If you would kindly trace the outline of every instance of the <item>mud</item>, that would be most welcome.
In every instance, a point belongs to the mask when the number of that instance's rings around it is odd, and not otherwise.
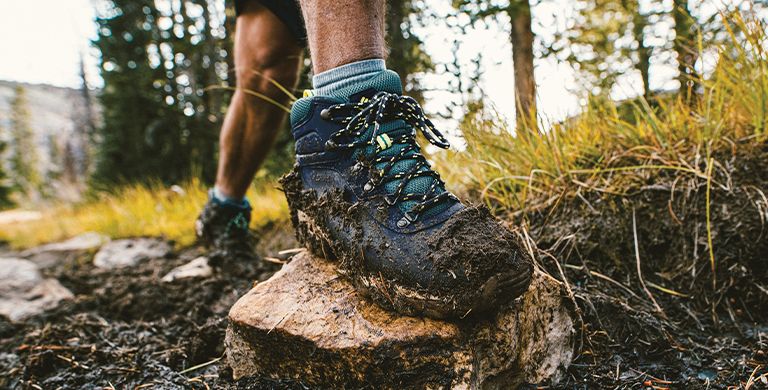
[[[224,354],[223,339],[227,323],[226,316],[231,305],[256,282],[268,278],[279,266],[265,262],[253,267],[239,267],[235,273],[221,270],[209,278],[180,280],[169,283],[160,282],[161,277],[170,270],[200,255],[202,249],[190,248],[166,258],[144,261],[139,266],[118,271],[101,270],[92,265],[91,254],[67,260],[47,270],[46,276],[55,277],[75,294],[75,299],[52,311],[16,325],[0,317],[0,388],[87,389],[145,387],[155,389],[222,388],[303,388],[297,383],[284,383],[261,379],[232,380],[230,371],[223,362],[215,361]],[[275,229],[283,232],[265,234],[284,250],[292,240],[288,229]],[[260,246],[264,255],[276,252],[269,242]],[[202,368],[185,372],[189,367],[213,361]]]
[[[431,261],[440,269],[446,270],[465,269],[468,275],[488,276],[509,262],[508,257],[513,256],[519,256],[521,260],[512,262],[521,266],[519,270],[509,270],[515,272],[522,273],[531,272],[522,266],[530,265],[531,261],[517,237],[513,233],[497,224],[496,220],[485,206],[468,206],[446,222],[443,228],[428,241]],[[506,247],[500,248],[490,248],[488,243],[501,243]]]
[[[319,195],[313,190],[304,189],[299,173],[296,169],[280,179],[291,210],[291,217],[299,242],[304,243],[315,255],[339,261],[339,268],[364,294],[383,306],[399,313],[410,315],[424,315],[434,318],[484,317],[502,299],[523,294],[530,280],[531,262],[516,236],[501,226],[485,207],[467,207],[448,220],[441,230],[429,237],[415,235],[414,240],[427,240],[428,262],[434,264],[436,270],[464,282],[438,283],[422,286],[408,280],[410,275],[394,275],[366,272],[369,267],[365,262],[365,248],[376,248],[383,252],[388,244],[385,240],[375,240],[375,229],[383,229],[369,219],[366,206],[361,203],[353,204],[342,190],[332,191]],[[344,239],[332,239],[331,226],[334,230],[347,232]],[[371,202],[379,202],[379,210],[389,206],[381,199],[372,199]]]
[[[529,216],[531,235],[542,249],[537,260],[549,273],[569,282],[584,320],[581,354],[570,370],[570,385],[580,388],[632,388],[642,382],[662,388],[745,388],[750,377],[757,381],[751,388],[768,388],[768,376],[762,377],[768,370],[768,229],[768,198],[768,148],[750,149],[744,147],[716,158],[721,164],[715,172],[711,185],[711,234],[715,270],[713,274],[709,249],[706,216],[706,180],[663,173],[649,175],[626,197],[586,191],[580,198],[565,200],[558,206]],[[637,240],[642,281],[638,275],[635,236]]]

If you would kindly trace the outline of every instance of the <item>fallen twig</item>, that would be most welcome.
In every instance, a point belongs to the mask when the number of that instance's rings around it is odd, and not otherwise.
[[[286,264],[286,261],[282,260],[272,257],[266,257],[266,256],[262,258],[265,260],[265,261],[277,264],[282,264],[280,265]]]
[[[663,310],[659,305],[646,285],[642,275],[638,240],[636,224],[636,212],[633,206],[632,212],[633,232],[635,252],[636,262],[636,267],[641,286],[653,304],[658,313],[665,319],[667,319],[667,317]]]
[[[221,360],[224,356],[221,356],[210,361],[196,365],[179,372],[179,374],[184,374],[207,366],[215,363]]]

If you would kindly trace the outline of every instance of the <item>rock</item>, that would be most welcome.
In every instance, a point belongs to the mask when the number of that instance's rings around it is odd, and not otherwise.
[[[137,238],[133,239],[128,239],[116,240],[104,245],[95,256],[93,261],[95,266],[104,269],[115,269],[134,266],[143,261],[148,259],[165,257],[171,252],[172,248],[170,244],[165,240],[153,238]]]
[[[162,277],[161,281],[166,282],[171,282],[175,280],[188,278],[205,277],[212,275],[213,269],[209,264],[207,257],[198,257],[188,263],[177,267],[173,269],[168,273]]]
[[[69,261],[75,257],[85,253],[91,252],[96,250],[106,243],[110,241],[109,237],[93,232],[87,232],[62,242],[48,244],[26,250],[20,253],[20,256],[34,262],[39,268],[47,268],[59,263]]]
[[[63,300],[72,298],[73,294],[55,279],[47,279],[43,277],[35,264],[28,260],[16,258],[0,258],[0,314],[6,317],[13,322],[18,322],[55,307]]]
[[[230,323],[226,335],[227,359],[235,377],[256,376],[298,381],[311,387],[328,388],[362,387],[374,384],[378,388],[513,388],[522,383],[557,382],[562,377],[574,354],[574,323],[568,302],[560,282],[540,272],[535,273],[529,292],[490,318],[471,322],[452,323],[423,318],[405,317],[384,310],[359,295],[348,281],[337,274],[334,264],[302,252],[270,279],[256,286],[234,305],[229,314]]]

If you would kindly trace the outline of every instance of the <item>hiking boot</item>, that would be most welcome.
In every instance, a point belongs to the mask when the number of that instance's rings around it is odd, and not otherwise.
[[[334,96],[312,96],[298,100],[291,111],[292,132],[296,142],[296,166],[282,180],[298,239],[316,255],[338,260],[340,272],[347,275],[358,289],[381,305],[407,315],[424,315],[436,318],[462,318],[471,313],[482,313],[509,302],[527,290],[532,270],[531,261],[513,234],[499,224],[486,208],[465,206],[445,188],[444,183],[422,155],[415,137],[418,129],[433,145],[446,149],[449,143],[425,116],[412,98],[401,95],[401,81],[395,72],[387,71],[358,85],[342,90]]]
[[[211,195],[203,210],[196,221],[195,228],[197,237],[210,251],[208,256],[211,265],[219,267],[230,264],[240,265],[239,262],[252,262],[258,259],[255,253],[256,238],[249,228],[251,213],[251,207],[246,199],[241,205],[228,202],[222,202]]]

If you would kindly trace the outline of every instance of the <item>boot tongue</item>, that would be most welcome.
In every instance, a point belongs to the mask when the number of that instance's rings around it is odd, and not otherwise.
[[[322,96],[327,98],[338,99],[338,103],[349,102],[358,102],[364,97],[369,99],[379,92],[385,92],[402,95],[402,87],[401,80],[398,74],[390,70],[385,70],[367,78],[361,80],[345,87],[339,88],[334,90],[328,94]],[[291,108],[290,118],[292,126],[295,126],[307,117],[311,110],[312,101],[315,97],[310,95],[296,101]]]
[[[359,101],[362,97],[370,98],[378,92],[385,92],[402,95],[402,86],[400,77],[396,72],[389,70],[385,70],[375,75],[347,87],[338,89],[329,94],[329,96],[354,102]]]

